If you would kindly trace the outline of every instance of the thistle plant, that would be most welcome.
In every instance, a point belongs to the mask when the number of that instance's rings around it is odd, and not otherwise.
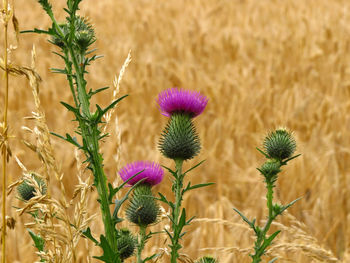
[[[100,105],[96,105],[94,112],[90,110],[90,101],[93,96],[107,89],[106,87],[95,90],[87,90],[87,82],[85,78],[88,73],[87,67],[100,56],[92,54],[96,50],[91,50],[91,46],[95,41],[95,36],[93,28],[85,18],[77,14],[81,0],[67,0],[67,7],[64,9],[67,14],[66,20],[62,22],[57,21],[53,12],[51,3],[47,0],[37,0],[52,21],[52,26],[47,30],[36,29],[23,32],[31,32],[45,34],[50,37],[50,42],[58,48],[58,52],[53,52],[64,60],[64,68],[53,68],[53,72],[65,75],[72,95],[73,106],[65,102],[61,102],[64,107],[75,115],[75,120],[78,124],[76,132],[80,137],[80,139],[68,134],[64,136],[53,134],[68,142],[84,152],[88,166],[91,171],[94,178],[94,185],[97,189],[99,202],[104,226],[104,234],[101,235],[99,240],[93,237],[90,228],[86,229],[83,234],[103,250],[103,255],[95,258],[105,262],[116,263],[120,263],[124,260],[118,247],[118,241],[126,233],[116,228],[116,225],[123,220],[117,216],[122,203],[126,201],[129,193],[133,188],[120,200],[115,201],[116,205],[112,216],[110,209],[110,205],[114,204],[113,199],[115,195],[127,182],[115,188],[109,183],[103,169],[103,158],[100,152],[100,141],[108,135],[101,132],[101,128],[103,124],[102,118],[106,113],[117,105],[125,96],[117,99],[103,109]]]
[[[286,205],[284,205],[273,203],[273,190],[279,174],[282,166],[287,165],[287,163],[300,155],[300,154],[292,156],[296,149],[296,143],[291,133],[284,129],[278,129],[268,134],[263,143],[264,151],[258,148],[256,149],[268,159],[258,170],[264,178],[264,181],[266,185],[267,192],[266,196],[267,200],[268,216],[266,223],[263,227],[256,225],[256,219],[250,220],[237,209],[235,207],[234,209],[250,227],[254,231],[256,238],[254,249],[254,254],[250,254],[253,263],[258,263],[262,261],[261,257],[265,255],[268,247],[280,232],[280,229],[270,235],[267,234],[273,221],[287,209],[293,205],[299,198]],[[278,258],[273,258],[269,263],[275,262]]]
[[[137,263],[143,263],[156,257],[158,254],[154,254],[142,260],[142,252],[146,243],[155,233],[151,232],[151,231],[147,233],[147,227],[157,222],[157,219],[160,213],[160,208],[155,199],[152,193],[152,186],[159,184],[162,180],[164,175],[164,171],[160,166],[160,165],[153,162],[134,162],[123,167],[119,172],[120,175],[124,182],[128,181],[128,184],[133,185],[139,183],[134,189],[133,194],[126,209],[126,215],[128,220],[139,227],[139,233],[137,241],[137,251],[136,255]],[[138,176],[133,177],[134,173]]]
[[[187,173],[200,165],[203,161],[199,163],[185,172],[182,171],[184,161],[194,158],[199,152],[201,147],[199,137],[192,119],[202,113],[207,105],[208,99],[198,92],[179,89],[175,88],[171,88],[160,93],[157,100],[162,114],[170,118],[161,136],[159,143],[160,152],[166,157],[175,161],[175,171],[167,167],[164,167],[173,175],[172,189],[175,201],[170,201],[163,195],[159,193],[161,201],[169,205],[171,212],[169,216],[171,223],[171,231],[164,229],[171,241],[169,245],[171,252],[171,263],[176,263],[179,256],[179,251],[182,247],[179,240],[184,236],[183,228],[191,222],[194,217],[187,219],[186,214],[186,209],[181,207],[184,194],[188,191],[193,189],[211,185],[212,183],[201,184],[193,185],[189,182],[184,188],[184,179]]]

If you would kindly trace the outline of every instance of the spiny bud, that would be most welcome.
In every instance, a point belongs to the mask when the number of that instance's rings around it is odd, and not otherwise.
[[[26,179],[17,187],[17,191],[19,195],[22,200],[28,201],[35,196],[35,192],[36,192],[35,188],[32,183],[27,179]],[[46,194],[47,188],[45,183],[44,180],[37,176],[33,174],[32,175],[32,179],[33,177],[39,187],[41,194]]]
[[[155,223],[159,214],[159,206],[155,200],[152,194],[151,185],[147,184],[141,184],[136,186],[134,190],[133,195],[130,201],[129,205],[126,210],[126,215],[129,221],[138,225],[145,227],[150,224]]]
[[[214,258],[210,256],[205,256],[201,258],[196,261],[195,263],[218,263],[218,261]]]
[[[260,169],[264,176],[267,177],[271,177],[276,175],[281,171],[280,169],[281,165],[279,161],[274,159],[270,159],[264,163]]]
[[[296,146],[296,142],[291,133],[284,129],[279,129],[273,132],[272,132],[265,138],[264,143],[264,147],[268,155],[272,158],[279,159],[277,160],[282,160],[291,157],[294,152],[295,152]]]
[[[172,159],[177,159],[186,160],[191,159],[199,153],[201,147],[199,137],[197,133],[191,117],[188,113],[173,113],[170,119],[161,136],[159,144],[159,148],[162,154],[166,157]]]
[[[62,48],[64,47],[64,43],[63,39],[66,37],[69,32],[69,29],[67,24],[63,23],[62,22],[59,26],[63,34],[62,38],[57,35],[53,35],[50,42],[59,47]]]
[[[122,229],[121,229],[119,233],[120,235],[118,239],[117,240],[117,246],[120,256],[121,259],[123,260],[133,255],[136,245],[137,242],[136,239],[131,233],[128,229],[124,228]]]
[[[78,48],[83,52],[87,50],[90,45],[94,43],[96,39],[94,30],[90,23],[85,19],[81,17],[78,17],[75,21],[75,41]]]

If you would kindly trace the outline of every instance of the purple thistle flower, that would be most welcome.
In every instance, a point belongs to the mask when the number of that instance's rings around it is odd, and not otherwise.
[[[162,181],[164,173],[164,171],[160,166],[160,165],[154,162],[140,161],[139,161],[132,163],[128,164],[122,168],[119,172],[119,173],[121,177],[124,182],[138,173],[142,172],[136,176],[128,182],[129,185],[133,185],[135,184],[142,179],[146,178],[143,182],[143,183],[147,183],[153,186],[158,184]]]
[[[204,110],[208,102],[208,98],[202,95],[196,91],[185,90],[176,88],[170,88],[159,93],[157,103],[159,104],[161,112],[164,116],[171,117],[172,113],[181,112],[189,113],[193,118],[201,114]]]

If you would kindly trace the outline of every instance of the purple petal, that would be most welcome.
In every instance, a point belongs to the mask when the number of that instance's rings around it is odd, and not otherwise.
[[[129,185],[133,185],[135,184],[142,179],[146,178],[143,182],[143,183],[147,183],[151,185],[155,185],[159,184],[162,180],[163,179],[164,171],[160,166],[160,165],[154,162],[140,161],[128,164],[122,168],[119,172],[119,173],[121,177],[124,182],[126,181],[133,176],[141,171],[143,171],[128,182]]]
[[[202,95],[196,91],[185,90],[176,88],[171,88],[161,92],[158,96],[157,102],[159,103],[161,113],[169,118],[174,112],[184,112],[189,113],[193,117],[200,115],[204,110],[208,102],[208,98]]]

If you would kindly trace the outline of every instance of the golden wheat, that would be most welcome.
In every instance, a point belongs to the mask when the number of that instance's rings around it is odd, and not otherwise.
[[[80,13],[87,14],[95,26],[98,39],[96,46],[104,58],[96,62],[89,70],[89,88],[100,88],[111,83],[116,70],[122,67],[126,54],[132,49],[133,59],[125,72],[119,95],[130,94],[117,108],[119,136],[114,127],[103,145],[106,173],[110,182],[116,181],[117,166],[114,158],[121,142],[124,146],[117,158],[120,165],[137,160],[151,159],[167,165],[172,165],[160,155],[157,149],[159,135],[166,121],[157,110],[155,99],[159,91],[174,86],[199,90],[209,97],[208,108],[196,121],[203,147],[200,158],[208,160],[189,176],[194,184],[205,181],[216,182],[215,186],[189,194],[184,201],[188,214],[197,216],[198,221],[188,228],[189,233],[184,237],[184,260],[193,260],[208,253],[218,257],[222,263],[251,262],[247,254],[253,246],[252,233],[242,226],[241,220],[231,208],[236,207],[250,217],[261,221],[266,217],[265,191],[260,174],[254,169],[263,163],[263,157],[255,150],[268,130],[284,125],[294,131],[301,156],[285,168],[278,182],[276,197],[284,204],[302,195],[304,197],[287,212],[293,217],[282,216],[274,227],[283,229],[266,260],[276,255],[281,258],[276,262],[348,262],[350,258],[350,143],[348,138],[350,123],[350,26],[350,2],[346,0],[289,0],[285,1],[269,0],[214,0],[200,1],[170,0],[100,1],[90,2],[86,0]],[[64,77],[50,73],[49,67],[59,67],[62,63],[50,52],[55,50],[48,43],[44,36],[21,34],[21,42],[16,52],[11,54],[12,70],[16,70],[15,64],[29,65],[28,55],[34,42],[37,48],[37,69],[44,82],[40,92],[41,106],[44,110],[49,130],[61,134],[72,131],[77,123],[68,121],[74,117],[64,110],[58,101],[72,101]],[[9,120],[16,120],[11,123],[11,131],[17,138],[11,145],[14,154],[27,165],[30,172],[41,165],[35,154],[22,146],[20,139],[34,141],[35,135],[22,132],[20,127],[28,124],[23,118],[35,109],[30,89],[25,79],[16,78],[13,82],[9,95]],[[38,259],[24,225],[28,218],[19,217],[11,207],[20,205],[11,194],[8,199],[7,215],[17,220],[15,230],[8,230],[7,262],[33,262]],[[71,200],[76,186],[88,181],[79,181],[73,147],[51,136],[57,164],[64,175],[62,179],[67,200]],[[16,0],[16,13],[21,30],[48,27],[50,23],[36,1]],[[86,255],[97,255],[100,251],[82,239],[77,248],[77,262],[89,262]],[[167,262],[165,235],[160,235],[145,246],[148,251],[165,252],[159,262]],[[91,194],[83,210],[92,215],[99,212],[95,192]],[[9,161],[9,184],[21,177],[21,171],[14,162]],[[114,93],[110,90],[95,99],[100,105],[107,105]],[[97,216],[91,224],[92,231],[98,235],[103,230],[101,221]],[[170,195],[170,178],[166,178],[157,190]],[[55,1],[55,8],[63,19],[62,7],[65,1]],[[160,230],[167,221],[163,221],[152,230]],[[1,99],[5,92],[1,85]]]

